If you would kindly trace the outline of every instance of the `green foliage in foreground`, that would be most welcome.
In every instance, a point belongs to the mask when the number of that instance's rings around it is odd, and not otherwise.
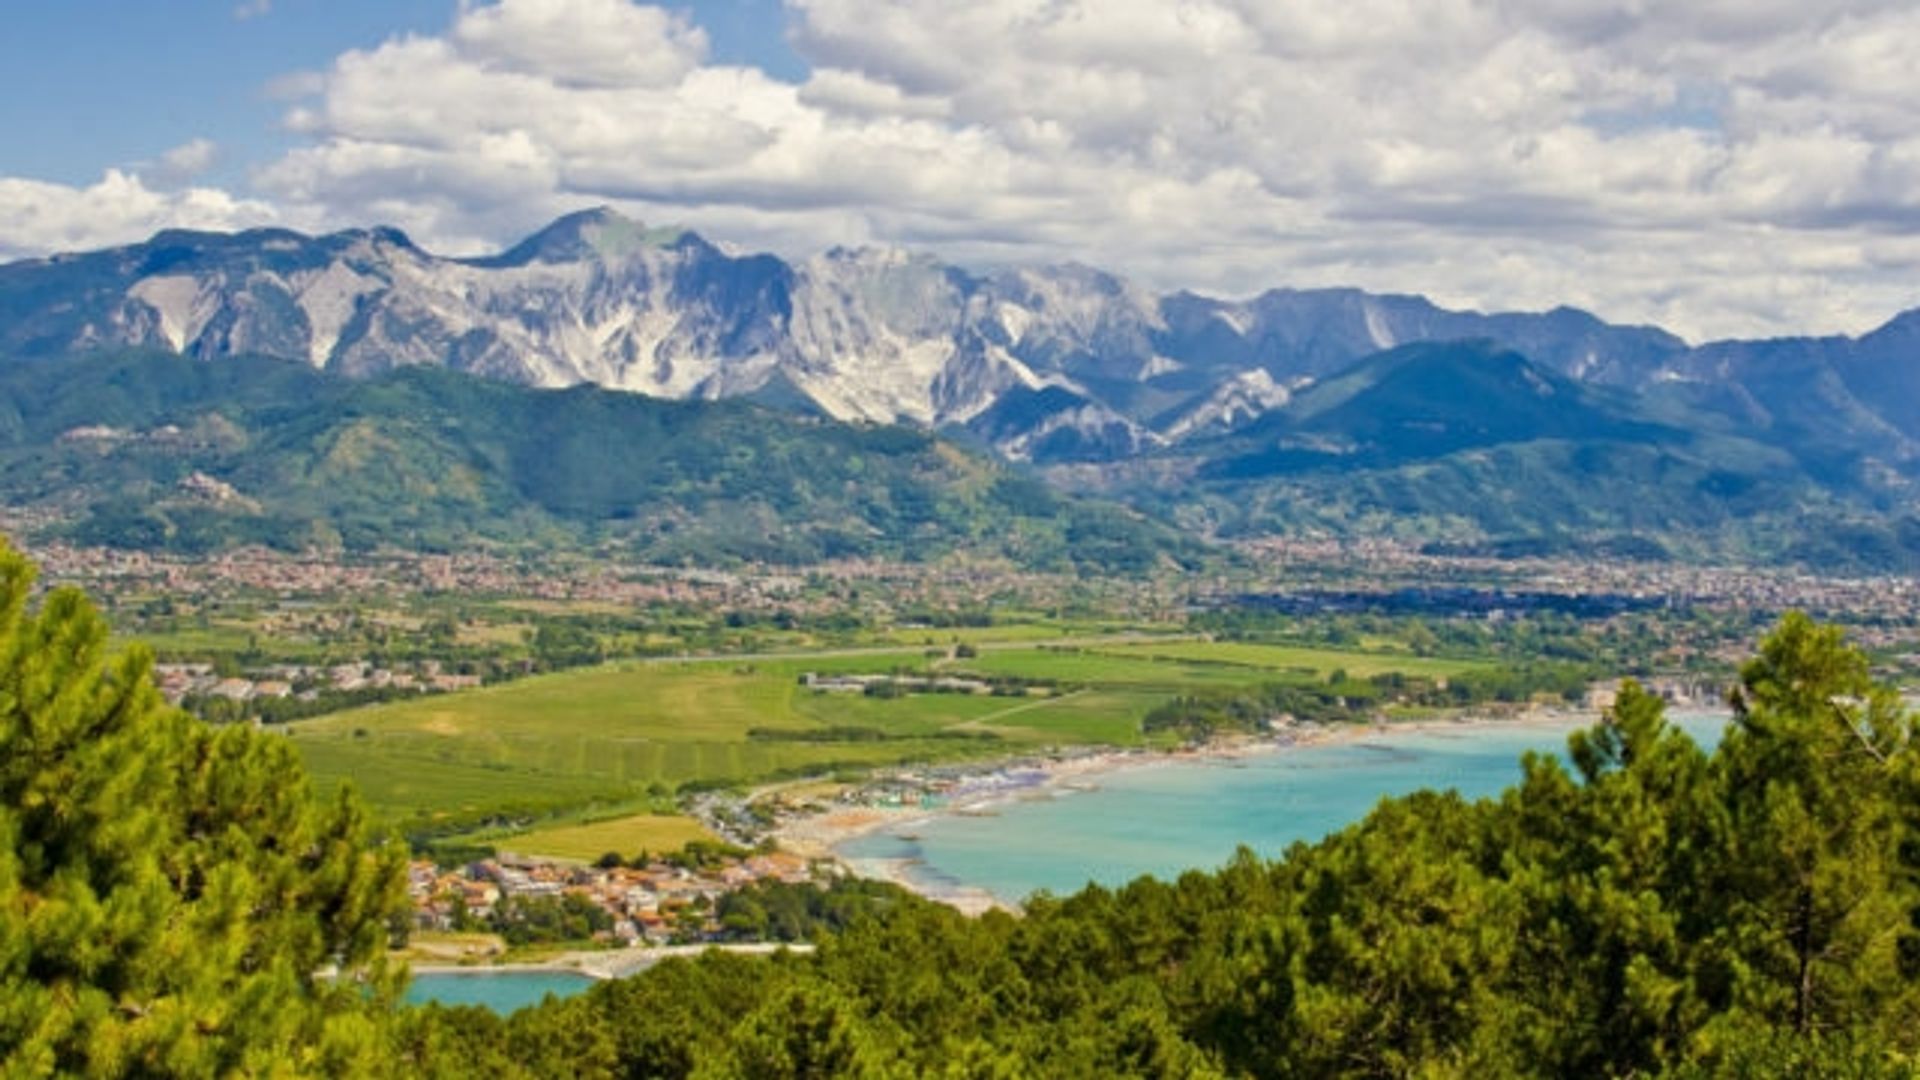
[[[969,918],[914,900],[878,906],[808,957],[684,961],[501,1021],[471,1012],[424,1014],[405,1048],[412,1065],[429,1071],[652,1076],[1849,1076],[1912,1076],[1920,1037],[1920,763],[1914,722],[1834,631],[1791,616],[1744,669],[1736,722],[1712,755],[1665,721],[1659,699],[1628,688],[1609,724],[1573,736],[1571,770],[1550,756],[1529,756],[1521,783],[1494,801],[1428,793],[1384,801],[1364,822],[1270,864],[1247,854],[1219,872],[1033,900],[1025,917]]]
[[[489,929],[501,935],[509,944],[518,946],[538,943],[587,941],[596,933],[611,929],[613,920],[604,908],[585,897],[569,894],[556,897],[508,897],[494,910],[488,924]]]
[[[349,795],[326,807],[314,802],[295,752],[281,740],[239,728],[211,729],[164,705],[149,679],[150,657],[138,647],[108,661],[105,624],[76,591],[59,589],[29,611],[32,572],[23,559],[0,544],[0,1049],[5,1075],[192,1076],[362,1072],[383,1068],[386,1027],[399,986],[384,962],[388,916],[404,900],[401,851],[370,843],[360,810]],[[326,966],[339,970],[338,980],[318,977]]]
[[[893,884],[843,876],[823,887],[812,882],[792,883],[764,880],[721,896],[716,911],[726,937],[746,941],[804,942],[844,930],[897,904],[915,902],[912,896]]]

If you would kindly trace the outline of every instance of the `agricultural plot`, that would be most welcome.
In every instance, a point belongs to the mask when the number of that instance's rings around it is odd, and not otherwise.
[[[974,627],[898,627],[885,630],[878,635],[880,641],[902,645],[944,645],[957,642],[978,645],[1032,643],[1082,637],[1096,637],[1126,632],[1145,633],[1149,629],[1122,622],[1043,621],[1004,623]]]
[[[642,814],[582,824],[542,829],[499,839],[496,846],[520,855],[586,862],[591,862],[608,853],[616,853],[630,859],[642,851],[655,853],[678,851],[691,841],[716,839],[698,821],[682,815],[650,815]]]
[[[549,774],[523,763],[510,767],[462,763],[446,748],[425,746],[410,751],[402,740],[377,739],[341,732],[298,732],[295,739],[318,789],[330,790],[343,781],[351,782],[377,813],[392,820],[458,818],[509,810],[540,816],[578,805],[632,799],[633,791],[594,775]]]
[[[239,622],[216,622],[205,628],[189,628],[159,632],[143,632],[137,637],[115,638],[116,648],[123,648],[135,641],[145,644],[159,657],[199,657],[238,652],[259,646],[276,660],[291,662],[318,662],[328,655],[323,647],[310,641],[275,637],[259,633],[255,626]]]
[[[1270,672],[1292,672],[1321,679],[1339,669],[1358,679],[1391,672],[1424,677],[1447,677],[1490,666],[1486,662],[1373,651],[1352,651],[1241,642],[1177,641],[1160,643],[1133,643],[1100,647],[1099,655],[1161,663],[1185,661],[1207,664],[1240,666]]]
[[[1059,745],[1141,743],[1140,719],[1174,694],[1249,686],[1343,669],[1359,677],[1388,669],[1439,675],[1473,666],[1465,662],[1368,653],[1190,641],[1143,642],[1117,638],[1111,643],[1048,648],[1024,643],[978,646],[978,656],[949,659],[945,651],[900,646],[822,654],[692,661],[635,661],[533,678],[467,693],[379,705],[293,724],[289,733],[323,784],[351,779],[382,814],[398,820],[469,817],[508,809],[538,815],[595,803],[610,806],[701,784],[733,784],[906,762],[979,758]],[[802,684],[805,673],[1008,676],[1046,682],[1052,688],[1026,696],[918,692],[890,698],[814,690]]]
[[[615,801],[692,782],[743,782],[810,771],[990,754],[1011,742],[1075,741],[1078,722],[1050,738],[1027,715],[1012,740],[976,723],[1007,706],[1010,699],[934,693],[887,699],[815,692],[798,684],[801,671],[889,671],[895,664],[860,658],[829,658],[814,662],[758,666],[723,663],[629,664],[536,678],[483,690],[361,709],[291,725],[291,735],[322,782],[351,779],[378,809],[390,815],[473,814],[492,807],[538,810],[590,800]],[[872,737],[855,740],[804,736],[830,729],[862,729]]]
[[[1153,650],[1178,648],[1179,642],[1137,646],[1142,651],[1133,655],[1123,651],[1087,648],[1061,649],[1046,648],[983,650],[979,656],[954,663],[955,671],[984,675],[1021,678],[1092,687],[1122,687],[1175,693],[1198,687],[1227,687],[1253,685],[1271,676],[1257,670],[1188,662],[1157,654]]]

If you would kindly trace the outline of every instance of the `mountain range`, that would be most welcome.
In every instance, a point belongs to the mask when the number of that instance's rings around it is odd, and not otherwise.
[[[649,228],[603,209],[567,216],[495,257],[438,258],[389,228],[310,237],[279,229],[220,234],[167,231],[139,245],[0,266],[0,354],[21,365],[128,347],[200,359],[274,359],[352,381],[425,366],[538,389],[590,386],[676,400],[741,399],[788,415],[925,429],[1033,467],[1058,487],[1120,498],[1213,534],[1384,532],[1439,544],[1620,545],[1640,551],[1905,564],[1920,462],[1920,310],[1862,336],[1691,343],[1656,327],[1614,325],[1572,308],[1498,315],[1448,310],[1419,297],[1336,289],[1275,289],[1241,301],[1154,292],[1081,265],[975,273],[900,250],[838,249],[802,261],[733,252],[685,230]]]
[[[1008,455],[1043,461],[1127,456],[1248,419],[1286,400],[1292,390],[1381,349],[1412,341],[1490,338],[1575,377],[1614,384],[1645,383],[1687,352],[1683,342],[1656,329],[1612,327],[1578,311],[1490,316],[1445,311],[1417,297],[1367,295],[1356,290],[1274,291],[1240,303],[1183,293],[1159,297],[1090,267],[1068,266],[980,275],[897,250],[836,250],[793,264],[769,255],[729,253],[689,231],[646,228],[606,209],[569,215],[496,257],[460,260],[430,256],[394,229],[359,230],[312,238],[279,229],[220,234],[169,231],[129,247],[0,267],[0,352],[29,357],[106,346],[151,346],[201,358],[254,353],[356,377],[421,363],[544,388],[586,383],[674,399],[752,397],[811,406],[836,419],[976,428]]]
[[[540,391],[424,366],[347,380],[293,362],[253,356],[200,361],[146,349],[0,364],[0,503],[51,510],[80,543],[197,553],[248,543],[287,549],[459,551],[475,546],[606,551],[655,563],[715,565],[751,561],[798,564],[845,558],[929,559],[958,555],[1044,569],[1107,573],[1194,563],[1206,548],[1119,506],[1062,495],[999,462],[906,427],[838,424],[745,402],[673,402],[592,387]]]

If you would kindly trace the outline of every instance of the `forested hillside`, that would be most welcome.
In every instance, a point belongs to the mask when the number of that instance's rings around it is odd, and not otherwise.
[[[62,513],[76,541],[113,546],[195,552],[251,542],[286,548],[459,550],[476,544],[605,547],[643,560],[716,564],[749,559],[795,564],[844,557],[931,559],[960,550],[1033,567],[1135,570],[1198,557],[1202,549],[1170,530],[1114,505],[1059,496],[1007,467],[906,427],[837,424],[742,402],[673,402],[596,388],[534,390],[431,368],[409,368],[368,380],[351,380],[260,357],[205,362],[152,351],[0,364],[0,500]]]
[[[1224,536],[1374,533],[1454,550],[1700,560],[1754,564],[1797,562],[1822,569],[1907,571],[1920,559],[1920,525],[1903,472],[1860,441],[1861,425],[1829,411],[1830,427],[1816,439],[1818,404],[1804,406],[1789,439],[1668,390],[1665,401],[1573,379],[1516,352],[1485,342],[1413,344],[1380,353],[1333,374],[1235,430],[1198,437],[1147,458],[1099,469],[1062,467],[1051,470],[1063,486],[1127,498],[1171,518],[1206,522]]]
[[[1059,488],[1121,501],[1208,535],[1385,537],[1490,553],[1539,552],[1912,573],[1920,560],[1920,312],[1909,311],[1858,337],[1797,337],[1691,345],[1658,327],[1615,325],[1573,308],[1496,315],[1445,309],[1421,297],[1338,289],[1275,289],[1238,301],[1153,291],[1083,264],[975,274],[922,253],[839,248],[804,261],[737,252],[680,228],[650,228],[606,208],[572,213],[493,258],[446,259],[387,227],[310,237],[274,228],[232,234],[171,230],[126,247],[0,265],[0,353],[52,370],[101,347],[389,381],[357,427],[325,414],[258,443],[295,459],[294,472],[258,465],[232,485],[263,512],[210,525],[186,506],[142,524],[138,496],[109,510],[89,537],[251,535],[277,543],[367,539],[391,523],[395,542],[436,545],[482,521],[488,535],[613,534],[655,557],[813,557],[942,549],[957,537],[1015,549],[1024,563],[1064,565],[1058,530],[947,496],[922,498],[894,467],[933,443],[882,449],[896,428],[838,434],[800,418],[903,425],[1045,470]],[[395,373],[414,367],[533,387],[595,386],[690,404],[687,411],[615,404],[582,389],[534,399],[461,390],[459,435],[429,415],[408,431],[391,424]],[[655,456],[724,473],[686,513],[646,483],[680,478],[635,466]],[[287,374],[219,375],[230,393],[283,383]],[[68,409],[68,428],[114,425],[113,410]],[[12,378],[0,381],[0,410],[36,399]],[[786,414],[700,409],[716,399],[757,403]],[[1095,568],[1110,564],[1114,524],[1099,523]],[[78,364],[72,406],[88,401],[97,373]],[[417,371],[396,378],[414,391],[454,384]],[[954,478],[952,465],[906,469],[937,483]],[[424,504],[414,513],[385,517],[395,499]],[[797,454],[818,457],[796,473],[778,463]],[[688,435],[685,451],[656,442]],[[740,439],[745,416],[762,435]]]

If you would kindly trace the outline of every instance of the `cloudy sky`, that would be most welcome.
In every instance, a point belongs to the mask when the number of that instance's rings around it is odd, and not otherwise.
[[[616,0],[67,0],[10,6],[0,23],[0,258],[133,241],[161,227],[399,225],[430,249],[463,254],[499,248],[566,210],[609,203],[651,222],[687,224],[740,247],[801,254],[838,244],[904,244],[977,267],[1079,259],[1157,286],[1243,296],[1270,286],[1352,284],[1489,310],[1579,305],[1613,320],[1657,322],[1692,338],[1866,330],[1920,299],[1920,6],[1903,0],[1441,0],[723,0],[662,7]]]

